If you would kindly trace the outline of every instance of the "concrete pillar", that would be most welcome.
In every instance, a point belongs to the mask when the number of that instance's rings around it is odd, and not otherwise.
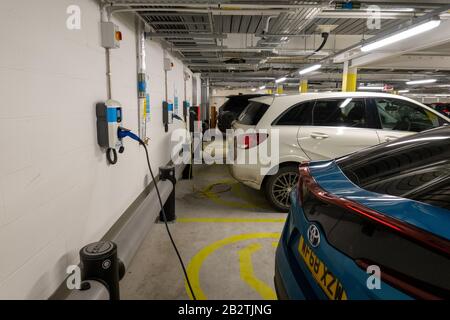
[[[299,86],[299,92],[302,93],[306,93],[308,90],[308,80],[304,79],[305,80],[301,80]]]
[[[266,90],[267,94],[273,94],[273,90],[272,89],[268,89]]]
[[[344,64],[343,72],[342,89],[343,92],[355,92],[357,88],[357,68],[355,67],[351,67],[349,61],[345,61]]]

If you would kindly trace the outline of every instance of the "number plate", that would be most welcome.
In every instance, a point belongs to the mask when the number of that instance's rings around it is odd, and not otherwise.
[[[300,254],[312,275],[314,279],[324,292],[330,300],[347,300],[347,295],[340,280],[333,274],[330,270],[317,256],[313,251],[309,245],[304,240],[303,236],[300,237],[299,245],[298,250]]]

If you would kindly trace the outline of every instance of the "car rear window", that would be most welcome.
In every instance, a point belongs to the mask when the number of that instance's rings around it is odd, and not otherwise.
[[[261,102],[250,101],[246,108],[244,110],[241,114],[238,119],[238,122],[245,125],[257,125],[257,124],[263,116],[267,110],[268,110],[269,106],[268,104],[260,103]]]
[[[224,111],[228,111],[236,113],[240,113],[248,104],[249,103],[247,98],[230,98],[222,105],[221,110]]]
[[[450,128],[443,128],[400,139],[390,143],[370,148],[364,151],[347,156],[337,160],[340,167],[346,176],[354,183],[364,189],[374,192],[412,199],[450,210]]]

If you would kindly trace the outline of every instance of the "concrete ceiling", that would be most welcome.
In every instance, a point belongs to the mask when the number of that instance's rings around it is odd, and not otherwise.
[[[192,71],[202,73],[202,77],[209,77],[214,86],[256,86],[265,84],[282,75],[291,74],[298,69],[319,61],[324,65],[319,73],[310,76],[310,83],[318,87],[333,85],[339,87],[341,79],[342,61],[336,62],[335,56],[349,51],[363,41],[400,29],[448,4],[448,0],[417,1],[413,0],[398,0],[394,1],[374,0],[361,1],[361,8],[357,10],[344,10],[336,8],[335,1],[241,0],[218,1],[212,0],[169,0],[163,1],[141,0],[109,0],[103,2],[111,5],[108,10],[119,12],[124,11],[135,11],[148,25],[150,38],[164,39],[168,50],[178,53]],[[428,77],[432,75],[450,83],[448,64],[450,60],[450,30],[446,30],[446,41],[407,52],[407,56],[403,58],[403,52],[392,52],[383,56],[385,58],[362,63],[358,81],[389,81],[394,84],[397,79]],[[366,9],[371,5],[378,5],[381,9],[381,29],[369,29]],[[324,47],[318,52],[314,53],[323,40],[321,35],[323,30],[330,30],[328,39]],[[299,83],[294,75],[287,83]],[[450,19],[450,14],[445,14],[440,19]]]

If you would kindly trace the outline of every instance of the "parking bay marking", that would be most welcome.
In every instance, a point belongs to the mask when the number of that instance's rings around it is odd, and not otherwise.
[[[201,289],[199,276],[202,265],[208,256],[217,250],[227,245],[242,241],[256,239],[271,238],[279,240],[281,233],[250,233],[248,234],[241,234],[228,237],[214,242],[200,250],[191,260],[188,265],[187,270],[188,275],[191,282],[192,287],[198,300],[206,300],[207,298],[205,294]],[[186,281],[185,282],[185,289],[190,299],[193,299]]]
[[[241,279],[261,295],[262,298],[266,300],[276,300],[277,298],[275,293],[270,286],[269,286],[263,281],[259,279],[255,276],[252,260],[252,256],[255,252],[259,251],[263,246],[259,243],[253,243],[238,251],[239,257],[240,273]]]

